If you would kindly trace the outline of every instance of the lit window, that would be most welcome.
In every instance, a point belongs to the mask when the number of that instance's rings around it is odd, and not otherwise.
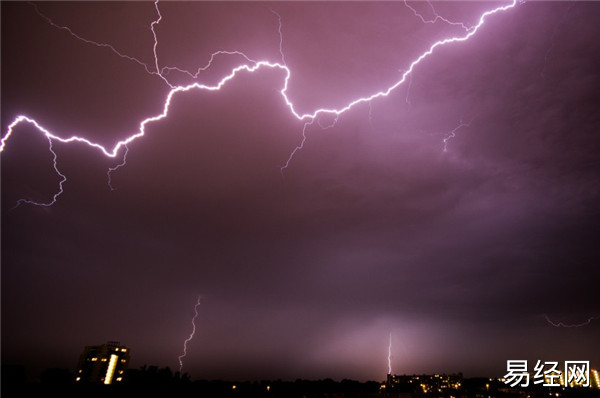
[[[104,384],[111,384],[115,369],[116,363],[118,358],[116,354],[112,354],[110,358],[110,361],[108,365],[106,374],[104,382]]]
[[[80,381],[81,379],[81,377],[77,377],[76,380],[76,381]]]
[[[117,376],[116,381],[122,381],[122,377],[118,377]]]
[[[91,357],[91,361],[97,361],[97,357],[93,357],[92,359]]]

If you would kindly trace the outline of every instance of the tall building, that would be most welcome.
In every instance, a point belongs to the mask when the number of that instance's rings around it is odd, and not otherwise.
[[[81,354],[76,372],[75,381],[78,383],[95,383],[110,384],[122,382],[124,377],[124,372],[129,362],[129,349],[118,342],[110,341],[105,344],[94,346],[86,346]]]

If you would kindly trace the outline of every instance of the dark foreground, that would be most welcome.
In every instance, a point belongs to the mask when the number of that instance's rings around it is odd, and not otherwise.
[[[27,382],[23,371],[20,367],[2,366],[1,390],[2,398],[29,396],[92,397],[194,397],[217,398],[455,398],[581,398],[600,397],[600,389],[592,388],[544,388],[539,386],[527,388],[510,388],[502,382],[486,378],[464,378],[459,388],[440,391],[430,391],[426,393],[408,385],[387,385],[374,381],[362,382],[351,380],[334,381],[333,379],[284,381],[280,380],[246,382],[238,382],[215,380],[200,380],[192,381],[187,374],[173,373],[169,368],[145,367],[128,370],[124,381],[116,385],[86,384],[76,383],[71,371],[60,369],[49,369],[42,374],[40,382]]]

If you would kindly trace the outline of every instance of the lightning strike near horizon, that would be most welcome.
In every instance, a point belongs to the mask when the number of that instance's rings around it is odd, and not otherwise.
[[[285,163],[281,168],[282,173],[289,165],[294,156],[306,143],[306,129],[320,116],[333,117],[334,122],[344,113],[362,103],[369,103],[376,99],[386,97],[409,79],[415,67],[434,52],[437,48],[451,44],[468,41],[483,25],[487,17],[497,13],[506,11],[516,6],[518,0],[513,0],[509,3],[489,10],[481,14],[476,25],[469,27],[461,24],[464,31],[462,35],[448,37],[435,42],[411,62],[401,75],[400,79],[385,89],[357,98],[349,100],[345,105],[339,108],[320,108],[304,113],[299,112],[287,92],[292,73],[291,69],[286,65],[282,49],[281,19],[279,15],[279,31],[280,37],[279,46],[282,62],[273,62],[266,60],[255,61],[240,51],[217,51],[212,54],[208,63],[204,68],[199,68],[196,73],[173,67],[160,67],[158,60],[158,36],[155,29],[162,19],[157,0],[153,2],[158,16],[149,26],[154,38],[153,52],[154,56],[153,68],[138,59],[119,52],[114,46],[87,39],[73,32],[70,28],[56,24],[34,5],[35,11],[51,25],[67,32],[78,40],[100,47],[107,48],[120,57],[135,62],[144,68],[146,72],[152,75],[157,75],[171,88],[166,96],[160,113],[143,118],[139,123],[137,131],[119,141],[111,149],[77,134],[68,136],[53,132],[39,124],[35,119],[26,115],[18,115],[10,124],[0,143],[0,153],[5,150],[8,141],[18,126],[23,123],[30,123],[51,142],[56,141],[64,144],[79,142],[99,151],[108,157],[115,158],[123,147],[129,149],[128,145],[145,135],[147,126],[168,116],[172,98],[177,94],[194,90],[210,92],[219,90],[241,73],[253,73],[261,69],[279,70],[284,74],[282,87],[278,90],[288,110],[297,120],[304,123],[301,143],[293,149]],[[196,79],[201,71],[211,66],[217,55],[234,55],[243,57],[247,62],[235,67],[215,84],[211,85],[195,82],[185,85],[172,85],[164,75],[165,71],[178,71]],[[59,191],[48,205],[53,204],[62,192],[62,186],[67,178],[57,170],[55,156],[54,163],[55,170],[62,179]],[[436,16],[434,22],[438,19],[450,24],[457,24],[439,16],[433,9]],[[17,203],[40,204],[35,202],[23,199]],[[428,23],[420,14],[407,4],[419,18]],[[122,166],[117,164],[113,171]]]
[[[392,367],[391,363],[392,355],[392,335],[391,332],[389,336],[388,355],[388,374],[392,375]]]
[[[198,299],[194,307],[194,311],[195,313],[192,319],[192,331],[188,338],[184,341],[183,347],[183,351],[182,355],[178,356],[179,366],[179,372],[183,371],[182,370],[183,364],[183,359],[187,354],[187,343],[192,340],[195,334],[196,328],[195,321],[199,314],[198,313],[198,307],[201,303],[201,297],[198,297]]]
[[[557,322],[552,321],[546,314],[544,314],[545,320],[551,325],[557,328],[575,328],[584,327],[590,325],[592,321],[599,319],[600,319],[600,315],[594,316],[589,317],[586,321],[576,324],[567,324],[561,321]]]

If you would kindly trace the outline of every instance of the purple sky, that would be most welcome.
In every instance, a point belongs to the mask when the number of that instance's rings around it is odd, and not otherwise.
[[[194,303],[202,295],[196,330],[182,368],[194,378],[346,378],[383,380],[387,372],[388,339],[392,333],[392,368],[395,373],[463,372],[467,376],[502,376],[509,358],[548,361],[589,360],[600,368],[600,317],[579,328],[553,327],[545,318],[573,326],[600,314],[598,302],[600,214],[600,2],[532,2],[491,17],[470,41],[441,47],[416,67],[409,80],[390,95],[353,108],[335,121],[324,115],[306,129],[307,140],[281,175],[280,168],[302,140],[303,123],[291,114],[280,94],[286,73],[275,68],[240,74],[216,93],[197,90],[174,95],[168,118],[147,126],[147,135],[130,145],[126,165],[112,174],[113,191],[108,187],[106,171],[120,162],[82,144],[54,144],[59,169],[69,180],[52,208],[24,204],[11,211],[17,200],[50,201],[61,178],[54,172],[47,140],[28,124],[19,125],[2,154],[2,363],[24,363],[32,374],[49,367],[74,368],[83,346],[117,340],[132,348],[132,367],[148,364],[178,368],[177,358],[191,330]],[[193,70],[206,65],[215,50],[242,51],[251,59],[281,62],[278,13],[281,17],[282,51],[291,73],[288,94],[299,112],[313,112],[320,107],[336,108],[395,84],[414,58],[443,36],[464,34],[460,27],[443,23],[425,24],[402,2],[159,3],[162,19],[156,26],[158,65]],[[2,137],[17,114],[27,115],[62,137],[77,134],[109,147],[136,131],[141,119],[160,113],[170,86],[137,63],[118,56],[108,48],[86,43],[47,22],[30,3],[2,1]],[[38,11],[85,39],[106,44],[154,68],[152,23],[157,17],[153,2],[41,3]],[[432,3],[441,16],[473,26],[482,12],[503,3],[483,2]],[[238,55],[221,55],[196,81],[213,85],[246,59]],[[192,84],[190,76],[174,71],[164,76],[173,84]],[[434,18],[427,2],[410,3],[426,18]]]

